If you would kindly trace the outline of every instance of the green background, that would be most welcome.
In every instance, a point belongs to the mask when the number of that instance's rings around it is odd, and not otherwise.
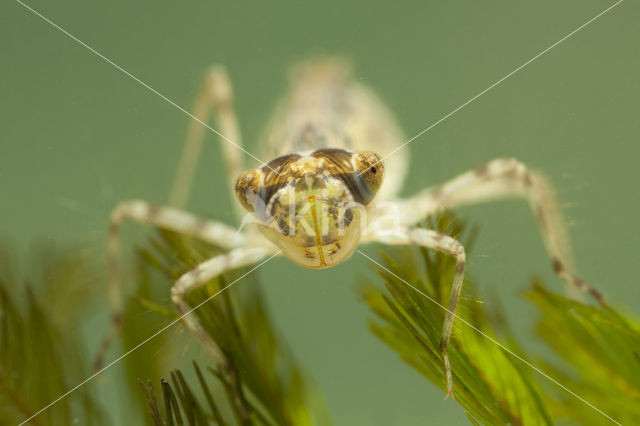
[[[607,1],[336,2],[282,2],[239,5],[231,2],[28,1],[28,4],[178,104],[189,110],[206,67],[216,63],[226,65],[233,81],[239,118],[248,150],[253,151],[269,113],[287,86],[286,71],[292,64],[313,54],[341,54],[353,60],[357,78],[376,90],[394,113],[410,138],[613,4]],[[576,262],[583,277],[604,292],[610,301],[640,313],[640,296],[636,268],[640,261],[639,181],[640,89],[640,8],[637,2],[627,0],[410,144],[412,162],[405,195],[439,182],[496,157],[513,156],[550,176],[571,222]],[[0,234],[18,241],[23,249],[37,237],[91,248],[101,260],[109,211],[121,200],[138,197],[158,204],[166,201],[189,118],[12,0],[0,4]],[[353,291],[359,278],[373,270],[367,260],[355,254],[349,261],[325,271],[305,270],[280,257],[259,270],[276,321],[301,361],[320,384],[336,425],[465,424],[464,411],[402,362],[366,329],[367,312]],[[540,275],[559,290],[563,284],[551,273],[534,221],[524,201],[509,201],[463,209],[463,217],[481,225],[481,236],[468,266],[486,294],[499,293],[517,330],[530,334],[531,314],[518,294],[534,273]],[[192,211],[234,224],[235,219],[216,137],[209,134],[188,208]],[[143,238],[148,230],[134,225],[125,228],[133,237]],[[102,331],[106,312],[88,322]],[[177,351],[188,363],[192,352]],[[377,255],[376,247],[366,247],[368,254]],[[107,374],[119,375],[117,364]]]

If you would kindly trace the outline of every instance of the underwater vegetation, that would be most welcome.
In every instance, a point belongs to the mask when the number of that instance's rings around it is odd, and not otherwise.
[[[515,336],[498,301],[479,303],[471,269],[467,275],[450,346],[455,401],[463,407],[471,424],[505,425],[602,424],[640,424],[640,326],[636,318],[622,308],[591,306],[548,290],[537,278],[521,294],[536,310],[535,327],[528,336]],[[139,356],[124,358],[126,373],[116,383],[142,424],[161,425],[322,425],[332,424],[320,390],[273,323],[255,275],[248,278],[250,285],[232,286],[193,312],[217,347],[218,356],[195,360],[189,368],[173,366],[170,348],[189,338],[191,346],[201,344],[194,337],[166,332],[139,349]],[[49,244],[38,246],[24,261],[18,260],[12,245],[4,243],[0,249],[0,425],[20,423],[85,379],[94,349],[79,325],[103,289],[103,273],[81,250],[63,250]],[[440,346],[440,335],[446,304],[456,263],[452,257],[419,248],[401,248],[383,252],[369,273],[355,285],[357,294],[370,310],[369,324],[371,331],[414,370],[445,393],[446,386]],[[135,293],[128,304],[127,317],[143,317],[148,320],[124,324],[123,345],[129,349],[177,317],[168,300],[169,288],[177,277],[220,249],[205,243],[159,229],[150,240],[131,255]],[[112,424],[117,416],[99,397],[90,381],[28,422],[35,425],[80,424]],[[425,225],[460,238],[472,258],[475,230],[450,214],[429,218]],[[241,270],[212,281],[188,296],[189,305],[196,306],[246,272]],[[532,354],[523,352],[524,338],[543,343],[548,350]],[[17,266],[24,262],[25,273]]]

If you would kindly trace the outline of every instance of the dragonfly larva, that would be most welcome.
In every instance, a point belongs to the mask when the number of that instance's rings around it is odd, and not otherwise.
[[[545,178],[514,159],[497,159],[406,199],[397,198],[409,165],[407,149],[398,149],[406,141],[392,115],[372,91],[353,79],[345,62],[334,59],[321,59],[306,62],[295,68],[290,92],[278,106],[260,144],[262,157],[271,161],[245,172],[239,128],[233,107],[231,86],[224,68],[214,67],[207,74],[194,108],[195,120],[191,123],[169,206],[161,207],[137,200],[120,203],[111,216],[108,252],[110,271],[110,299],[113,312],[113,328],[103,345],[99,359],[122,323],[118,258],[118,233],[122,220],[129,219],[190,235],[212,243],[229,251],[204,262],[178,279],[172,289],[172,299],[182,315],[189,311],[183,296],[216,276],[237,268],[258,263],[269,256],[282,253],[294,262],[309,268],[329,267],[347,259],[358,244],[375,241],[395,245],[417,245],[441,251],[455,257],[457,264],[446,317],[443,326],[441,347],[448,394],[452,394],[453,382],[447,353],[457,304],[462,287],[465,265],[465,248],[453,237],[415,225],[431,213],[460,205],[516,196],[527,198],[538,224],[554,271],[568,283],[588,292],[603,304],[603,296],[575,275],[572,268],[564,221],[550,186]],[[229,188],[235,194],[245,215],[241,232],[223,223],[198,217],[181,209],[186,200],[204,131],[203,125],[211,110],[215,111],[223,139],[222,148],[230,177]],[[195,317],[186,315],[182,318],[217,357],[220,351],[201,329]]]

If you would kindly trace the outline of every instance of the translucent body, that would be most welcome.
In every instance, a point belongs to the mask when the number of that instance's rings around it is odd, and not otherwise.
[[[342,61],[326,59],[306,62],[296,67],[292,73],[292,88],[288,96],[281,100],[269,124],[261,142],[261,158],[273,159],[288,154],[308,154],[315,150],[327,148],[343,149],[349,152],[373,152],[381,156],[398,148],[406,139],[400,129],[391,113],[370,89],[354,80],[348,66]],[[395,198],[401,187],[408,168],[408,150],[399,150],[385,161],[386,174],[384,183],[378,192],[377,200],[386,200]]]
[[[261,223],[258,227],[262,234],[282,250],[285,255],[298,264],[312,268],[321,268],[335,265],[348,257],[358,244],[367,222],[367,207],[376,195],[381,199],[394,198],[402,183],[406,169],[406,156],[403,151],[383,166],[377,153],[389,152],[404,142],[401,133],[390,114],[373,93],[350,78],[347,68],[341,61],[326,61],[305,63],[295,71],[292,92],[280,104],[268,127],[262,143],[264,158],[275,158],[268,165],[242,174],[236,184],[236,191],[242,203]],[[391,171],[383,182],[385,168]]]
[[[311,268],[322,268],[332,266],[347,258],[358,244],[366,226],[367,206],[373,199],[383,180],[384,168],[376,154],[368,152],[355,153],[333,148],[316,150],[307,155],[291,154],[277,158],[261,168],[248,171],[242,174],[236,182],[236,192],[243,206],[257,219],[259,231],[280,249],[285,255],[298,264]]]
[[[404,177],[407,164],[406,151],[401,150],[402,136],[390,114],[370,91],[352,79],[342,64],[334,59],[304,63],[296,72],[291,93],[281,103],[262,142],[264,153],[274,159],[260,168],[242,172],[242,158],[230,146],[244,151],[233,106],[231,85],[223,68],[213,67],[206,77],[195,108],[194,125],[188,133],[172,197],[174,207],[152,205],[142,200],[131,200],[120,203],[111,215],[108,248],[110,302],[113,310],[112,330],[103,342],[97,364],[122,325],[121,283],[119,278],[118,251],[119,229],[123,220],[134,220],[198,238],[229,250],[203,262],[180,277],[172,287],[171,297],[186,324],[205,344],[214,356],[223,359],[224,355],[190,312],[185,295],[225,272],[259,263],[255,269],[282,252],[297,263],[313,268],[330,266],[347,258],[357,243],[377,242],[393,245],[414,245],[441,251],[455,258],[456,266],[440,344],[448,396],[453,394],[453,377],[448,354],[456,308],[462,288],[466,258],[464,247],[453,237],[416,225],[428,215],[446,208],[510,197],[520,197],[527,200],[536,219],[554,271],[570,285],[588,292],[601,303],[606,303],[601,294],[574,274],[571,263],[565,223],[552,189],[545,177],[528,169],[525,165],[512,158],[498,158],[406,199],[395,197]],[[196,216],[179,208],[186,199],[203,133],[192,130],[205,123],[208,110],[215,107],[223,136],[223,153],[231,175],[236,177],[234,192],[260,232],[237,231],[222,223]],[[386,155],[387,178],[384,182],[385,165],[380,162],[380,155]],[[392,226],[373,226],[388,222]]]

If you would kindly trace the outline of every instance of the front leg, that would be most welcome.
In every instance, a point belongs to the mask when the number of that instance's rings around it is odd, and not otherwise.
[[[256,263],[272,253],[272,256],[245,274],[253,271],[279,253],[270,248],[258,247],[254,248],[239,248],[212,258],[200,264],[190,271],[182,275],[171,288],[171,298],[186,324],[205,345],[220,364],[225,366],[225,359],[223,353],[217,345],[205,332],[197,319],[191,315],[198,305],[190,309],[183,299],[190,292],[200,287],[219,275],[238,268]],[[225,290],[240,279],[237,279],[200,304],[203,304],[214,296]]]
[[[444,252],[456,259],[456,266],[448,306],[443,324],[440,349],[442,354],[447,385],[447,396],[452,396],[453,388],[453,381],[448,352],[456,310],[463,284],[466,254],[463,245],[455,239],[445,234],[436,231],[419,228],[409,228],[401,226],[395,229],[393,233],[385,232],[375,232],[367,239],[394,245],[418,245]]]
[[[576,275],[571,260],[571,252],[566,224],[552,187],[545,176],[531,171],[523,164],[514,159],[504,158],[494,160],[474,170],[464,173],[441,185],[424,191],[409,199],[394,202],[396,209],[401,212],[398,219],[405,225],[414,224],[425,218],[428,214],[448,208],[512,197],[522,197],[527,200],[535,217],[554,271],[568,284],[592,295],[601,305],[605,305],[605,299],[599,291],[590,286]]]

